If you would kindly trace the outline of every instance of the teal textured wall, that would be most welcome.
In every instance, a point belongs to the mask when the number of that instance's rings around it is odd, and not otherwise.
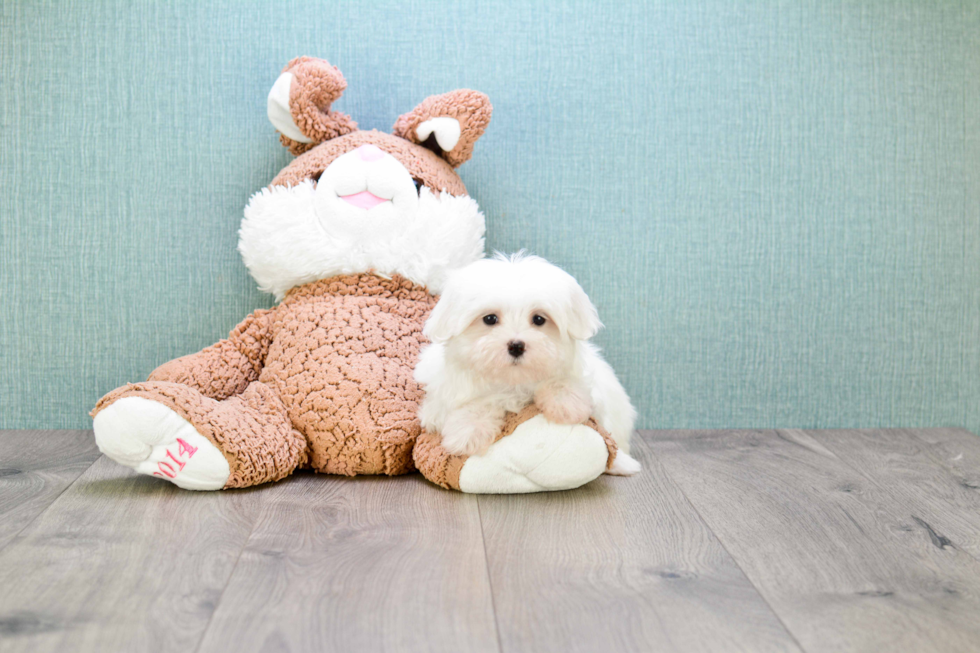
[[[126,381],[142,380],[157,364],[219,340],[247,313],[272,301],[256,291],[236,252],[236,232],[245,201],[290,160],[265,117],[265,96],[283,64],[297,54],[317,55],[339,65],[350,83],[339,105],[365,128],[386,128],[426,96],[463,86],[485,90],[495,105],[493,124],[460,174],[487,214],[489,247],[510,251],[524,246],[568,268],[591,294],[608,328],[598,337],[641,411],[643,427],[959,425],[980,430],[980,3],[974,2],[523,2],[216,2],[3,2],[0,53],[0,427],[89,427],[87,411],[101,394]]]

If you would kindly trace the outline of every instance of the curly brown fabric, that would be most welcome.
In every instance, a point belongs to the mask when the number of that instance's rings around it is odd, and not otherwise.
[[[339,99],[346,87],[346,81],[338,68],[321,59],[303,56],[294,59],[285,66],[282,72],[289,72],[293,74],[289,97],[289,108],[294,123],[301,132],[313,141],[312,143],[300,143],[281,134],[280,141],[296,156],[314,147],[319,143],[357,130],[357,124],[346,114],[330,111],[331,104]]]
[[[468,193],[463,183],[453,168],[443,159],[428,149],[392,135],[373,130],[355,132],[320,144],[291,162],[274,179],[269,186],[292,186],[308,179],[318,179],[325,169],[337,158],[365,144],[373,144],[394,157],[408,170],[412,177],[421,181],[434,192],[444,191],[454,196],[464,196]]]
[[[459,479],[463,467],[469,456],[450,455],[442,446],[440,434],[423,430],[417,439],[413,452],[413,460],[416,468],[426,479],[435,484],[447,489],[460,490]]]
[[[249,384],[258,379],[270,342],[273,310],[257,310],[238,325],[227,338],[199,352],[164,363],[150,374],[148,381],[161,381],[177,383],[194,388],[207,397],[219,400],[242,393]]]
[[[423,430],[418,437],[413,453],[414,465],[428,481],[447,489],[460,490],[459,479],[462,469],[469,457],[449,454],[442,446],[440,434]],[[542,412],[532,403],[517,413],[507,413],[502,429],[493,442],[496,442],[512,434],[519,425],[536,416]],[[609,433],[596,422],[594,418],[589,418],[584,424],[598,432],[605,442],[608,451],[606,469],[611,467],[616,456],[617,446]]]
[[[451,151],[443,152],[442,156],[452,167],[458,167],[471,158],[474,145],[484,132],[491,119],[492,107],[488,97],[480,92],[468,89],[459,89],[444,94],[427,98],[412,111],[399,117],[393,128],[393,134],[416,143],[420,142],[417,132],[418,125],[427,120],[438,117],[453,117],[459,122],[461,130],[459,141]]]
[[[259,380],[274,388],[282,399],[293,426],[305,435],[310,444],[312,468],[333,474],[404,474],[414,470],[410,452],[421,429],[416,413],[424,394],[412,376],[421,345],[426,342],[421,329],[436,300],[424,288],[396,275],[390,280],[367,274],[330,278],[293,289],[278,307],[272,342]]]

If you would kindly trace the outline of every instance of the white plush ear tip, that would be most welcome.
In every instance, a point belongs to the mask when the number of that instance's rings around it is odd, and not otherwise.
[[[455,118],[447,117],[437,117],[425,121],[418,125],[416,132],[419,141],[423,142],[431,136],[434,132],[436,141],[441,149],[445,152],[449,152],[458,144],[461,133],[461,128],[459,122]]]
[[[313,140],[304,135],[294,123],[289,106],[289,98],[293,74],[288,72],[281,74],[274,84],[268,96],[267,105],[267,114],[270,121],[278,131],[292,140],[302,143],[311,143]]]

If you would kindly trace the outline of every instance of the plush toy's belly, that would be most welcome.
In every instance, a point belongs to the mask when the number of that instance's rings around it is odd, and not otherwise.
[[[421,430],[416,414],[424,393],[411,376],[424,338],[421,329],[436,299],[423,289],[397,277],[388,281],[368,274],[319,281],[291,292],[280,306],[271,345],[260,380],[279,391],[294,427],[309,440],[311,466],[318,471],[347,475],[364,474],[403,474],[414,470],[410,451]]]

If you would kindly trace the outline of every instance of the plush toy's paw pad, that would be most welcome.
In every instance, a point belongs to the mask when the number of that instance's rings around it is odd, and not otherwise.
[[[197,490],[216,490],[224,487],[230,474],[229,464],[221,451],[202,435],[185,419],[163,404],[143,398],[130,396],[122,398],[100,411],[94,419],[94,430],[97,445],[107,457],[140,473],[165,479],[184,489]]]
[[[618,450],[615,457],[612,465],[605,473],[618,476],[631,476],[640,472],[642,468],[641,464],[635,459],[621,450]]]
[[[460,491],[474,493],[523,493],[576,488],[597,478],[605,469],[608,453],[604,440],[594,429],[584,425],[563,425],[550,422],[542,415],[538,415],[519,425],[512,433],[493,444],[486,455],[468,458],[459,474]]]

